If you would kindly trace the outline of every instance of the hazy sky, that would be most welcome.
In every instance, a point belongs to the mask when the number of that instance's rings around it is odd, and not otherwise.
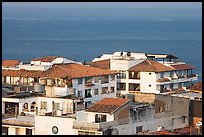
[[[169,8],[202,8],[202,2],[3,2],[3,6],[9,5],[12,6],[64,6],[85,7],[122,7],[127,8],[125,7],[131,8],[129,7],[134,7],[141,8],[139,7],[146,8],[144,7],[152,8],[156,7]]]
[[[2,12],[3,20],[6,16],[6,18],[15,17],[20,17],[21,18],[30,16],[31,17],[43,17],[52,16],[48,14],[57,15],[64,15],[69,14],[83,16],[100,15],[111,16],[119,16],[123,14],[124,15],[131,16],[134,14],[140,16],[162,15],[179,16],[197,16],[201,17],[202,13],[202,2],[3,2],[2,6],[3,8]]]

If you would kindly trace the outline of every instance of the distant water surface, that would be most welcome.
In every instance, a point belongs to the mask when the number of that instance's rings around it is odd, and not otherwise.
[[[19,59],[24,62],[28,62],[32,59],[49,55],[58,55],[79,61],[91,61],[92,59],[105,53],[112,53],[116,51],[144,52],[147,53],[161,53],[172,54],[181,59],[180,60],[197,67],[197,69],[193,71],[199,74],[199,80],[202,81],[202,17],[199,11],[191,9],[191,12],[187,10],[182,10],[176,9],[172,10],[168,9],[153,9],[155,10],[136,8],[132,7],[129,9],[113,8],[109,7],[105,8],[97,8],[81,6],[80,8],[76,6],[74,8],[70,6],[68,7],[64,6],[60,7],[26,6],[3,5],[2,34],[2,59]]]

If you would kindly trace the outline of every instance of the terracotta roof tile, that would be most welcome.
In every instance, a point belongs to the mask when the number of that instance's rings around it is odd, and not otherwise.
[[[6,76],[19,77],[30,77],[39,78],[41,75],[42,77],[43,71],[39,71],[29,70],[8,70],[2,69],[2,76]]]
[[[193,90],[197,90],[202,91],[202,82],[197,82],[199,83],[196,83],[190,86],[190,89]]]
[[[15,66],[21,63],[21,61],[19,60],[2,60],[2,66],[7,67],[17,67]]]
[[[129,71],[142,72],[162,72],[175,70],[173,68],[166,66],[160,63],[153,60],[147,59],[146,60],[130,68]]]
[[[104,60],[92,62],[87,62],[87,64],[93,67],[95,67],[103,69],[110,69],[110,59],[106,59],[108,60]]]
[[[108,70],[96,68],[95,67],[87,66],[79,64],[75,64],[72,63],[68,64],[63,64],[55,65],[51,68],[46,71],[43,75],[44,77],[55,78],[67,78],[65,77],[72,78],[88,77],[91,76],[99,76],[112,74],[116,74],[118,72],[114,71]]]
[[[45,57],[37,58],[30,61],[36,61],[47,62],[51,62],[55,59],[59,57],[62,57],[60,56],[47,56]]]
[[[187,64],[174,64],[176,65],[172,65],[170,66],[176,70],[180,70],[191,69],[195,69],[195,67],[191,65]]]
[[[113,98],[103,98],[103,99],[97,102],[88,108],[87,107],[86,111],[91,112],[106,113],[112,113],[121,107],[125,104],[129,102],[129,99]]]

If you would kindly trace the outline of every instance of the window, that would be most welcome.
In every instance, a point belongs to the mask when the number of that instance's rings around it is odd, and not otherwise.
[[[85,83],[91,83],[92,81],[92,77],[86,77],[85,79]]]
[[[60,110],[60,103],[54,103],[54,110]]]
[[[8,127],[2,127],[2,135],[8,135]]]
[[[31,107],[31,112],[34,112],[35,110],[36,103],[34,102],[32,102]]]
[[[121,73],[117,74],[117,78],[122,79],[126,79],[126,71],[121,71],[119,72]]]
[[[108,75],[104,76],[101,76],[101,84],[108,83],[109,82],[108,77]]]
[[[106,122],[106,115],[100,114],[96,114],[95,117],[95,122],[98,123],[102,122]]]
[[[186,117],[184,116],[181,117],[182,123],[186,123],[185,122]]]
[[[108,87],[102,87],[102,91],[101,94],[107,94],[108,92]]]
[[[140,91],[140,84],[129,83],[129,91]]]
[[[110,75],[110,79],[111,81],[115,80],[115,75]]]
[[[85,98],[92,97],[91,93],[91,89],[86,89],[85,92]]]
[[[111,86],[110,91],[110,93],[113,93],[115,91],[113,86],[112,88]]]
[[[83,78],[78,78],[78,84],[82,84],[83,80]]]
[[[99,83],[99,77],[94,77],[94,83]]]
[[[152,73],[149,73],[150,76]]]
[[[126,83],[117,83],[117,90],[126,90]]]
[[[32,129],[30,129],[26,128],[26,135],[32,135]]]
[[[136,129],[136,134],[142,131],[142,126],[137,126]]]
[[[164,78],[164,72],[161,72],[160,74],[160,78]]]
[[[25,103],[23,106],[23,111],[28,111],[28,103]]]
[[[98,89],[94,89],[94,95],[98,95],[99,94],[99,90]]]
[[[47,102],[41,101],[41,109],[47,109]]]
[[[77,96],[80,97],[82,97],[82,91],[78,90],[77,92]]]
[[[78,135],[95,135],[95,132],[87,131],[78,131]]]

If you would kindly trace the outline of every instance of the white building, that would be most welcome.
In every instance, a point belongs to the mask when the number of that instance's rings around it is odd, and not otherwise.
[[[45,71],[52,67],[52,65],[57,64],[75,63],[82,64],[79,62],[77,62],[63,57],[59,56],[48,56],[44,57],[38,58],[31,60],[30,64],[27,64],[19,65],[19,69],[32,70],[38,70]]]
[[[105,54],[99,58],[95,58],[92,62],[87,63],[88,65],[104,69],[116,70],[120,73],[117,77],[117,86],[118,94],[126,94],[130,92],[136,92],[157,93],[161,93],[171,91],[180,87],[186,87],[190,86],[191,82],[197,80],[198,76],[197,74],[193,74],[192,69],[195,69],[195,67],[182,62],[178,62],[178,58],[174,56],[165,54],[149,54],[141,53],[119,52],[115,52],[113,55]]]
[[[34,127],[35,123],[34,122],[34,116],[19,116],[15,117],[2,117],[2,135],[32,135],[36,134],[34,132]]]
[[[162,127],[169,130],[180,128],[188,126],[188,110],[189,100],[182,98],[160,95],[160,97],[156,96],[154,100],[155,104],[149,103],[135,102],[131,102],[127,99],[113,98],[105,98],[91,106],[87,109],[85,111],[81,111],[77,112],[77,120],[73,124],[73,128],[77,130],[79,136],[80,134],[90,135],[134,135],[140,132],[145,131],[157,131],[158,127]],[[183,107],[182,111],[178,111],[178,107]],[[182,103],[177,103],[182,99]]]
[[[19,65],[22,65],[24,63],[20,60],[2,60],[2,69],[6,69],[17,70],[19,69]]]
[[[106,70],[79,64],[62,64],[58,65],[55,65],[44,73],[42,77],[40,79],[40,83],[44,85],[45,85],[46,95],[51,97],[68,96],[73,96],[82,98],[85,103],[85,107],[89,106],[92,103],[101,99],[105,97],[114,97],[116,94],[116,84],[117,78],[116,76],[117,72],[109,70]]]
[[[97,102],[84,111],[78,111],[77,114],[77,119],[73,124],[73,128],[77,130],[77,134],[80,135],[101,135],[108,134],[109,131],[108,131],[111,126],[113,126],[111,127],[119,125],[128,124],[129,122],[129,109],[128,111],[129,103],[130,102],[128,99],[112,98],[105,98]],[[117,130],[115,134],[119,134]]]

